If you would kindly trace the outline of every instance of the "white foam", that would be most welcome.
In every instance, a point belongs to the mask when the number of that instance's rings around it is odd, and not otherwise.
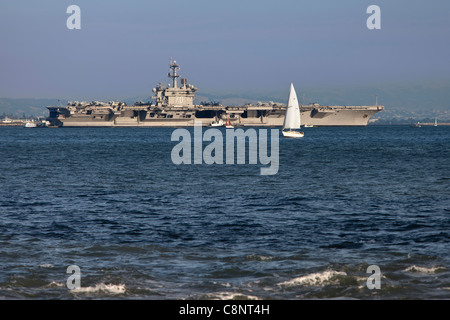
[[[53,281],[47,285],[45,286],[48,287],[52,288],[55,287],[62,287],[66,286],[62,283],[60,283]]]
[[[125,286],[126,285],[122,284],[117,285],[100,283],[101,284],[96,284],[93,288],[92,286],[88,287],[83,287],[76,289],[71,290],[71,292],[76,293],[87,293],[104,292],[112,294],[121,294],[125,293]]]
[[[49,263],[47,263],[39,265],[40,268],[53,268],[53,265]]]
[[[429,274],[433,274],[437,272],[439,270],[445,270],[445,268],[440,266],[427,268],[428,267],[419,267],[421,266],[412,265],[405,269],[406,272],[413,272]]]
[[[299,277],[283,282],[277,284],[280,286],[295,286],[299,285],[312,286],[319,286],[327,284],[333,284],[337,282],[336,276],[344,276],[348,275],[344,272],[341,272],[332,270],[328,270],[322,272],[314,273]]]
[[[239,293],[229,292],[214,292],[216,293],[212,293],[206,294],[207,298],[213,300],[260,300],[258,297]]]

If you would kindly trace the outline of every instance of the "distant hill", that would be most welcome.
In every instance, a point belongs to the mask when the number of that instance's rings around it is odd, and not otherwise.
[[[17,116],[21,116],[26,115],[26,117],[35,116],[48,116],[48,111],[45,106],[58,105],[58,99],[18,99],[4,98],[0,98],[0,116],[4,114],[7,115]],[[63,105],[68,102],[64,100],[60,100]]]

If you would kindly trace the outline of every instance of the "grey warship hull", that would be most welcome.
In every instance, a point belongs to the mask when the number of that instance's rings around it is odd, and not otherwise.
[[[66,127],[175,127],[192,126],[199,121],[204,125],[209,125],[218,118],[224,120],[229,118],[233,125],[238,126],[283,126],[285,108],[281,107],[270,110],[255,107],[249,111],[247,106],[229,111],[226,106],[218,110],[211,110],[200,108],[183,111],[179,110],[154,110],[150,105],[147,110],[132,110],[132,116],[129,112],[116,114],[112,112],[105,114],[92,113],[89,115],[65,114],[67,109],[59,107],[48,107],[52,115],[49,119],[54,125]],[[383,110],[383,106],[335,106],[321,107],[301,106],[301,121],[303,126],[366,126],[370,118],[376,113]],[[252,117],[252,111],[258,111]],[[211,116],[204,116],[205,112]]]
[[[181,87],[177,83],[179,66],[175,61],[170,64],[171,71],[168,76],[173,79],[173,84],[163,87],[161,83],[153,90],[155,100],[147,103],[140,102],[130,106],[122,102],[112,102],[106,103],[95,101],[90,103],[82,102],[70,102],[65,106],[48,106],[49,115],[47,119],[51,126],[64,127],[180,127],[191,126],[199,122],[206,126],[214,122],[230,120],[234,126],[282,126],[286,109],[286,106],[274,103],[260,103],[256,105],[248,104],[241,106],[226,106],[210,103],[198,105],[194,104],[195,93],[198,89],[187,83],[187,79],[181,79]],[[370,118],[376,113],[383,110],[384,106],[321,106],[317,104],[300,106],[302,126],[366,126]]]

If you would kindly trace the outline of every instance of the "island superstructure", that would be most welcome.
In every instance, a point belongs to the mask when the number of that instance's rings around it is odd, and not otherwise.
[[[133,106],[119,101],[104,102],[94,101],[89,103],[85,102],[70,102],[65,106],[51,106],[47,107],[49,111],[49,126],[60,127],[155,127],[163,126],[176,127],[193,126],[195,122],[200,122],[204,125],[209,125],[213,122],[230,120],[234,126],[282,126],[286,109],[285,105],[269,102],[270,103],[247,104],[240,106],[231,105],[227,106],[215,103],[206,103],[198,104],[194,103],[196,87],[188,83],[187,78],[181,78],[179,74],[180,66],[175,61],[171,61],[168,77],[172,79],[172,83],[165,86],[160,82],[153,90],[152,102],[136,102]],[[366,126],[371,116],[384,109],[384,106],[322,106],[318,104],[300,105],[302,125],[311,126]],[[178,78],[180,78],[180,86],[178,82]]]

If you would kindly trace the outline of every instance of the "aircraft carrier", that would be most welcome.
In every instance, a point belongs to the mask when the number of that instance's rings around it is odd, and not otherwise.
[[[89,102],[70,102],[65,106],[48,106],[49,114],[47,121],[49,127],[158,127],[162,126],[175,127],[193,126],[195,122],[201,121],[203,126],[208,126],[214,123],[224,123],[229,119],[234,126],[282,126],[286,109],[285,105],[269,102],[269,103],[247,104],[240,106],[231,105],[227,106],[216,103],[202,103],[198,105],[194,104],[195,94],[198,89],[187,82],[186,78],[180,78],[180,86],[178,82],[180,66],[175,61],[171,61],[168,77],[172,79],[172,83],[164,86],[160,82],[153,90],[152,102],[137,102],[133,105],[128,105],[124,102],[112,101],[107,103],[97,101]],[[302,126],[366,126],[371,116],[380,111],[384,110],[384,106],[322,106],[318,104],[300,105]]]

